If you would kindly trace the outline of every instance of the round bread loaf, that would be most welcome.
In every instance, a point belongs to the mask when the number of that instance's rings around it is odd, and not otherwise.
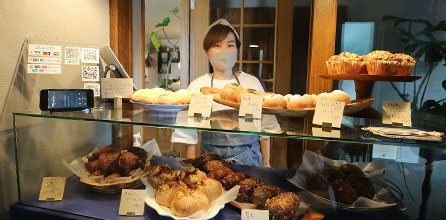
[[[323,93],[319,95],[319,100],[331,100],[336,101],[345,102],[345,104],[350,104],[351,102],[350,96],[344,92],[340,90],[336,90],[330,93]]]
[[[243,94],[251,94],[258,95],[260,94],[257,90],[253,89],[244,89],[242,90],[241,90],[237,97],[237,102],[240,103],[241,103],[241,99]]]
[[[211,202],[216,199],[221,195],[222,195],[222,191],[223,191],[221,183],[216,180],[209,178],[208,178],[200,184],[197,185],[199,190],[203,192],[208,198],[209,202]]]
[[[306,94],[302,96],[298,95],[293,95],[287,103],[287,109],[297,109],[314,108],[316,104],[316,102],[313,97],[312,95],[308,95]]]
[[[209,201],[207,196],[201,191],[197,189],[195,190],[189,189],[183,192],[178,190],[174,197],[171,204],[171,210],[173,214],[179,217],[184,217],[189,216],[201,210],[207,210],[209,205]]]
[[[220,96],[222,99],[234,102],[237,102],[237,97],[241,94],[239,93],[243,90],[242,86],[239,85],[235,83],[229,83],[231,84],[227,84],[223,89],[220,94]]]
[[[278,109],[285,109],[287,106],[287,102],[285,98],[283,96],[279,94],[274,94],[276,95],[267,95],[264,97],[263,106],[264,107]]]
[[[177,94],[173,92],[169,91],[162,93],[158,98],[158,102],[157,104],[175,105],[183,104],[182,103],[181,97]]]
[[[182,191],[183,192],[187,190],[187,186],[183,183],[180,181],[176,183],[171,185],[165,184],[159,186],[156,194],[156,202],[159,204],[167,207],[170,208],[173,199],[178,191]]]
[[[150,90],[148,89],[141,89],[136,91],[132,94],[131,99],[136,102],[142,102],[144,98],[144,96],[150,92]]]

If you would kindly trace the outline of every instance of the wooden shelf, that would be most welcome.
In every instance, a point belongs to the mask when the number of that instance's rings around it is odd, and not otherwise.
[[[274,64],[274,61],[272,60],[242,60],[242,64]],[[240,63],[239,59],[238,61],[237,59],[236,63]]]
[[[275,26],[275,24],[244,24],[243,27],[246,28],[274,28]],[[235,28],[240,28],[241,25],[239,24],[233,24],[232,26]]]

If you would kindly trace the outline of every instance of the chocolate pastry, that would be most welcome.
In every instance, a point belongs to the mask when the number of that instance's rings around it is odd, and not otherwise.
[[[255,188],[265,184],[264,182],[260,180],[253,177],[249,177],[251,178],[247,178],[238,183],[239,186],[240,184],[240,188],[237,197],[239,199],[249,202],[254,189]]]
[[[230,189],[246,178],[244,174],[242,173],[237,172],[233,172],[221,179],[221,181],[220,181],[226,190],[228,190]]]
[[[372,199],[375,194],[374,187],[372,181],[367,177],[357,174],[352,174],[347,177],[346,181],[350,183],[352,187],[356,190],[359,196],[365,197],[371,199]]]
[[[88,171],[88,172],[92,173],[97,170],[99,169],[99,164],[97,160],[93,161],[92,161],[85,164],[85,166]]]
[[[110,146],[108,146],[101,149],[98,149],[92,152],[92,154],[87,156],[88,161],[90,162],[91,161],[97,160],[101,154],[116,151]]]
[[[220,167],[220,168],[213,170],[212,171],[208,173],[208,177],[216,180],[221,182],[222,179],[232,173],[234,172],[230,169],[225,167]]]
[[[336,201],[344,204],[351,205],[358,197],[357,191],[353,188],[349,182],[342,180],[336,180],[331,184],[335,195]]]
[[[228,162],[229,161],[219,160],[213,160],[204,164],[203,168],[204,168],[203,170],[209,173],[210,172],[216,169],[218,169],[224,167],[231,169],[232,169],[232,163]]]
[[[119,159],[120,153],[118,152],[109,152],[107,153],[102,153],[99,157],[98,159],[99,167],[106,175],[109,174],[119,171]]]
[[[346,176],[348,176],[352,174],[358,174],[364,176],[365,176],[365,175],[360,168],[355,165],[351,164],[345,164],[343,165],[339,168],[341,172],[342,171]]]
[[[138,162],[137,164],[138,156],[130,152],[125,152],[123,153],[122,153],[119,159],[119,165],[123,172],[127,174],[128,173],[132,170],[138,167]]]
[[[288,219],[294,215],[297,211],[299,207],[300,203],[300,201],[299,197],[295,194],[291,192],[285,192],[287,193],[282,193],[272,198],[267,200],[265,204],[265,209],[269,210],[270,219],[275,220],[284,220]]]
[[[207,178],[206,174],[203,172],[195,168],[189,168],[189,169],[181,171],[179,175],[178,179],[182,181],[190,188],[194,189],[196,188],[196,184],[200,183],[206,180]]]
[[[251,202],[257,205],[258,207],[263,208],[267,200],[276,196],[283,192],[277,187],[265,185],[261,185],[261,186],[256,187],[253,191],[251,198]]]
[[[343,172],[336,168],[330,167],[329,168],[325,168],[322,172],[328,180],[330,183],[338,179],[345,179],[346,176]]]
[[[144,165],[147,158],[147,153],[143,148],[137,147],[130,147],[127,151],[132,153],[138,157],[138,160],[142,161],[142,162]],[[141,168],[143,168],[142,166]]]
[[[208,153],[210,154],[203,154],[196,158],[192,161],[192,165],[197,168],[201,170],[203,170],[205,164],[210,161],[217,160],[221,160],[221,157],[219,155],[212,153]]]
[[[321,173],[311,173],[306,179],[306,188],[309,190],[323,191],[327,191],[330,184],[327,178]]]

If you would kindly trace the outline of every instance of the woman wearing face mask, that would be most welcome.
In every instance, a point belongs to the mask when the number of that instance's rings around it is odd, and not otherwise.
[[[203,43],[203,47],[208,57],[213,68],[213,73],[208,73],[191,82],[188,89],[193,90],[198,90],[202,87],[213,87],[223,89],[225,85],[232,83],[236,83],[247,89],[254,89],[262,93],[264,90],[261,84],[257,78],[244,72],[233,72],[233,68],[237,60],[237,53],[240,46],[239,36],[231,25],[225,19],[220,19],[212,24],[209,28]],[[239,164],[255,166],[264,166],[269,167],[269,138],[252,135],[231,134],[227,133],[207,132],[202,132],[201,147],[201,153],[214,153],[219,154],[222,158],[234,163]],[[172,136],[172,142],[186,143],[186,150],[187,158],[196,158],[196,145],[198,141],[198,136],[197,131],[176,129]],[[229,109],[229,107],[213,102],[213,111]]]

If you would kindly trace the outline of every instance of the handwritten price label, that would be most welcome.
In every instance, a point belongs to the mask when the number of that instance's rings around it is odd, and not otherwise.
[[[102,98],[108,98],[112,99],[116,96],[120,96],[123,98],[129,98],[132,96],[133,92],[133,79],[131,78],[102,78],[100,87],[101,89],[101,94]]]
[[[343,102],[328,100],[319,100],[317,103],[314,116],[313,119],[313,124],[320,125],[324,122],[333,124],[332,125],[332,127],[335,127],[340,128],[342,120],[345,103]]]
[[[119,210],[119,215],[126,215],[130,216],[137,215],[143,215],[144,213],[144,199],[146,194],[146,190],[139,190],[123,189],[122,191]]]
[[[269,210],[265,210],[249,209],[242,209],[241,214],[241,220],[269,220]]]
[[[41,201],[59,201],[63,199],[64,189],[66,181],[66,177],[43,177],[42,185],[41,188],[38,200]]]
[[[201,114],[201,117],[207,118],[210,117],[213,100],[213,95],[204,95],[194,94],[191,96],[190,103],[188,112],[188,116],[194,116],[194,114]]]
[[[239,112],[239,116],[246,116],[246,114],[250,114],[255,118],[261,118],[262,107],[263,101],[263,97],[259,95],[249,94],[243,94],[242,96],[240,109]]]
[[[410,126],[412,125],[411,118],[411,111],[410,107],[411,103],[409,102],[399,102],[387,101],[383,101],[382,106],[383,111],[382,116],[382,124],[402,123],[404,127],[405,126]]]

